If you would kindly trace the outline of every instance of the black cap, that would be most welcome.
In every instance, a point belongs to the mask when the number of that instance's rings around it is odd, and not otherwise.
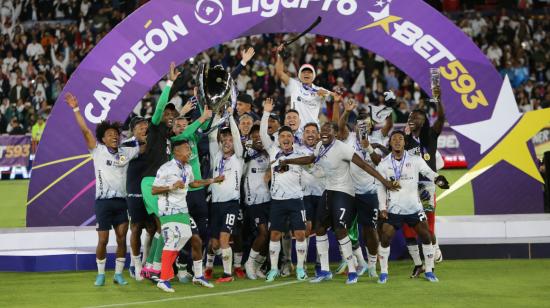
[[[253,103],[253,99],[250,95],[246,94],[239,94],[237,98],[237,101],[252,105]]]
[[[176,110],[176,108],[174,104],[172,103],[168,103],[165,108],[165,110]]]
[[[130,122],[130,130],[133,130],[136,126],[138,124],[142,122],[148,122],[146,121],[148,120],[143,117],[138,116],[133,118],[132,118]]]

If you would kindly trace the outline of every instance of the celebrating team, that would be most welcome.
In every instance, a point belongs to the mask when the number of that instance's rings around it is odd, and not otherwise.
[[[446,179],[435,172],[435,153],[444,118],[442,104],[438,102],[438,119],[431,128],[423,112],[417,110],[410,115],[408,133],[392,129],[391,117],[386,118],[383,128],[374,131],[373,110],[359,109],[355,127],[348,127],[348,117],[357,106],[353,100],[344,100],[341,95],[316,86],[314,67],[306,63],[300,68],[297,80],[286,74],[282,58],[278,57],[274,71],[290,92],[291,104],[281,127],[273,114],[273,100],[266,98],[260,123],[253,124],[254,117],[238,109],[238,119],[229,116],[228,126],[217,128],[208,135],[209,167],[201,166],[199,151],[200,130],[216,122],[220,115],[190,101],[179,112],[168,101],[172,87],[179,74],[172,63],[168,81],[162,92],[151,120],[136,117],[129,123],[133,137],[120,143],[120,125],[106,121],[98,125],[94,137],[80,113],[77,98],[67,93],[66,100],[73,112],[93,158],[96,178],[96,198],[95,207],[98,234],[96,287],[105,284],[106,247],[111,226],[115,231],[118,244],[114,283],[128,284],[122,275],[126,251],[126,235],[131,221],[131,275],[137,280],[152,279],[162,291],[175,292],[170,282],[175,276],[174,266],[180,281],[212,287],[213,266],[216,255],[221,257],[224,272],[216,281],[220,283],[233,281],[233,276],[252,279],[265,278],[268,283],[290,272],[291,238],[295,239],[296,262],[295,273],[298,280],[307,280],[306,263],[310,237],[316,237],[317,262],[312,283],[330,280],[328,231],[334,232],[348,277],[345,284],[353,284],[365,273],[383,283],[388,281],[389,244],[396,229],[405,226],[408,247],[415,264],[414,277],[424,271],[427,281],[438,281],[433,271],[437,247],[433,227],[434,205],[435,186],[448,187]],[[344,112],[337,122],[319,123],[320,107],[330,96],[336,104],[344,104]],[[255,54],[252,48],[242,52],[242,61],[232,73],[235,77]],[[243,242],[251,241],[248,257],[242,270]],[[142,256],[140,235],[145,227],[146,233]],[[367,262],[364,258],[360,237],[366,242]],[[203,247],[207,244],[206,267],[203,271]],[[209,169],[210,178],[203,180],[201,169]],[[422,245],[424,266],[419,253],[417,234]],[[246,96],[239,96],[239,104],[250,103]],[[376,261],[380,262],[381,275],[376,274]]]

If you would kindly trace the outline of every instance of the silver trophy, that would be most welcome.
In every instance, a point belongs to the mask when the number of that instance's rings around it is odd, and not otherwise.
[[[208,128],[203,133],[208,134],[223,124],[232,115],[227,112],[228,107],[235,108],[238,94],[236,86],[231,74],[224,69],[220,64],[210,68],[205,64],[200,64],[197,76],[197,81],[198,91],[197,96],[198,102],[204,110],[205,105],[214,112]],[[220,115],[221,119],[215,123],[211,122],[216,114]]]
[[[440,99],[441,92],[440,81],[440,72],[439,68],[430,68],[430,80],[431,86],[432,98],[437,101],[441,100]]]

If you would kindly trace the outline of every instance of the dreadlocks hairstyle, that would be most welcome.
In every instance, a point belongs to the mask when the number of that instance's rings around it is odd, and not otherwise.
[[[429,138],[429,134],[430,124],[427,116],[425,112],[421,109],[416,108],[411,112],[413,113],[417,113],[424,117],[424,123],[421,129],[419,137],[421,145],[423,146],[427,144]]]
[[[98,125],[96,127],[96,131],[95,129],[97,143],[98,142],[102,144],[104,144],[102,140],[107,130],[112,129],[116,130],[119,135],[121,131],[122,124],[118,122],[103,121]]]

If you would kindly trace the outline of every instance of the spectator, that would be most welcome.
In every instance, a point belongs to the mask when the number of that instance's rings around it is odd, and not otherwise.
[[[11,135],[23,135],[25,134],[25,130],[23,128],[20,124],[19,119],[18,121],[17,117],[13,117],[8,126],[7,132]]]

